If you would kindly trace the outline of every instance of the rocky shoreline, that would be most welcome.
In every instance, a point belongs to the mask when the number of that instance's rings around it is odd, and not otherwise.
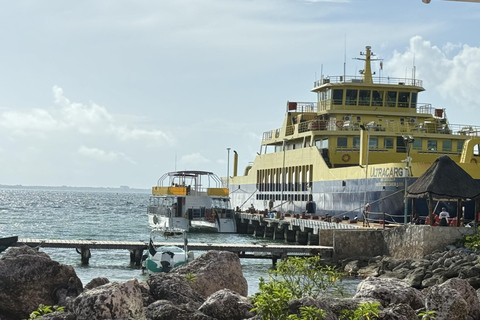
[[[168,273],[151,276],[147,281],[130,280],[125,282],[111,282],[105,278],[96,278],[84,286],[71,266],[64,265],[52,260],[47,254],[25,246],[8,249],[0,259],[0,320],[12,320],[27,319],[32,311],[37,309],[40,304],[65,306],[65,311],[48,314],[39,319],[61,320],[110,319],[168,320],[173,319],[184,320],[236,320],[247,319],[256,320],[262,318],[251,311],[253,306],[248,296],[247,283],[243,275],[239,258],[233,252],[209,251],[188,264],[177,268]],[[480,305],[477,290],[480,286],[480,267],[478,255],[463,248],[449,247],[445,252],[435,252],[420,259],[410,259],[400,260],[389,257],[378,257],[366,260],[341,260],[340,268],[350,275],[366,277],[358,286],[355,296],[348,298],[325,297],[320,299],[303,298],[290,301],[288,306],[290,314],[298,314],[301,306],[315,306],[326,311],[328,320],[340,319],[341,310],[355,310],[360,302],[380,302],[379,319],[398,320],[418,319],[417,314],[423,310],[433,310],[437,320],[480,319]]]

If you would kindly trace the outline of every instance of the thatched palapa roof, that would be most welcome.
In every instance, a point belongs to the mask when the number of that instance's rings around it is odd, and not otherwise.
[[[414,198],[421,198],[428,197],[430,193],[434,200],[472,199],[480,195],[480,184],[475,180],[449,157],[445,155],[437,158],[433,164],[411,185],[407,188],[407,197]]]

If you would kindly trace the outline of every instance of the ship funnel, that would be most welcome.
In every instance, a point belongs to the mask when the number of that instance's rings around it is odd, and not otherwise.
[[[236,151],[234,149],[234,157],[233,172],[233,176],[235,177],[237,176],[238,160],[238,155]]]

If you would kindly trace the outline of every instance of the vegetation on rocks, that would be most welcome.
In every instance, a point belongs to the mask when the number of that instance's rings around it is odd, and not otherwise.
[[[469,236],[467,236],[466,235],[464,245],[472,249],[477,252],[480,251],[480,226],[479,226],[476,234]]]
[[[23,320],[30,320],[39,318],[47,314],[59,311],[59,312],[63,312],[64,310],[64,306],[60,307],[56,305],[54,306],[46,306],[42,304],[41,303],[36,311],[31,312],[29,318]]]
[[[334,291],[340,288],[337,283],[341,281],[341,274],[332,267],[322,265],[320,257],[312,257],[306,258],[296,257],[292,257],[278,263],[276,269],[269,271],[270,281],[260,278],[259,291],[251,299],[255,307],[252,311],[256,311],[263,319],[296,319],[288,316],[288,310],[289,300],[305,297],[316,298],[324,294],[329,290]],[[300,319],[323,319],[323,313],[317,308],[311,307],[302,310]]]

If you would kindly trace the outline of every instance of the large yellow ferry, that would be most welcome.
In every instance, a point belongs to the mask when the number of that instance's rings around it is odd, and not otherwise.
[[[404,200],[405,188],[412,183],[440,156],[446,154],[474,178],[480,180],[480,173],[478,149],[480,126],[450,124],[444,109],[434,109],[430,103],[419,103],[419,93],[424,91],[422,80],[416,79],[381,77],[372,74],[371,62],[376,60],[368,45],[360,58],[366,62],[359,76],[328,76],[314,82],[313,92],[317,95],[317,102],[287,102],[285,118],[280,128],[264,132],[260,149],[252,164],[246,167],[243,175],[237,175],[237,154],[234,159],[234,174],[229,179],[230,196],[234,207],[244,210],[253,205],[255,209],[295,213],[305,212],[314,215],[348,216],[350,219],[367,211],[388,214],[393,220],[402,221],[412,213],[412,202]],[[428,213],[426,201],[415,201],[415,212]],[[466,219],[472,218],[474,209],[469,203],[464,203]],[[456,212],[457,201],[441,203],[452,213]]]

